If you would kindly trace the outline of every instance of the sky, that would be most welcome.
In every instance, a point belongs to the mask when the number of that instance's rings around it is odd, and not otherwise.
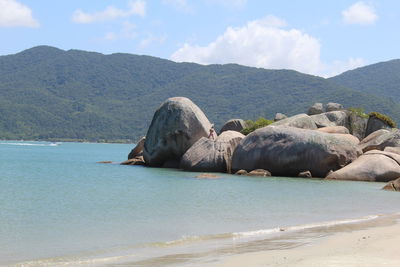
[[[347,70],[370,64],[400,58],[400,33],[400,0],[373,0],[369,1],[335,0],[140,0],[92,0],[88,1],[68,0],[0,0],[0,55],[14,54],[29,48],[40,45],[50,45],[64,50],[75,49],[99,52],[104,54],[125,53],[154,56],[179,62],[195,62],[201,64],[218,64],[235,63],[248,66],[271,69],[293,69],[304,73],[326,77],[333,76]]]

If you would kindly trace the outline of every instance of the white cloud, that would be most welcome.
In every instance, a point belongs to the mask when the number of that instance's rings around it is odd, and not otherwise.
[[[229,27],[225,32],[210,43],[204,46],[185,44],[174,53],[172,54],[171,59],[178,62],[193,62],[201,64],[220,64],[235,63],[248,66],[270,69],[292,69],[305,73],[327,77],[333,76],[347,70],[362,66],[367,62],[360,58],[351,58],[347,60],[338,60],[327,63],[322,62],[320,55],[321,47],[319,40],[297,29],[285,29],[286,22],[279,18],[274,16],[268,16],[264,18],[249,22],[244,27]]]
[[[40,25],[37,20],[33,18],[32,11],[29,7],[20,3],[15,0],[0,0],[0,27],[39,27]]]
[[[128,7],[126,10],[117,8],[113,6],[108,6],[105,10],[97,12],[92,13],[88,13],[83,11],[79,9],[74,11],[72,18],[72,22],[85,24],[104,21],[113,20],[119,18],[129,17],[133,15],[138,15],[144,17],[146,13],[146,2],[143,0],[138,0],[134,1],[128,1]]]
[[[187,0],[162,0],[162,4],[169,5],[173,6],[175,8],[185,12],[191,12],[193,11],[189,4],[188,4]]]
[[[296,29],[287,30],[282,28],[286,23],[282,20],[273,16],[268,16],[266,18],[249,22],[245,26],[236,28],[230,27],[214,41],[205,46],[191,45],[186,43],[171,56],[172,60],[180,62],[185,61],[203,64],[222,63],[236,63],[249,66],[278,69],[293,69],[307,73],[316,73],[321,69],[320,54],[320,44],[317,39]]]
[[[359,1],[352,5],[348,8],[342,11],[342,18],[345,24],[350,24],[369,25],[374,24],[378,17],[374,9],[371,5],[368,5],[361,1]]]

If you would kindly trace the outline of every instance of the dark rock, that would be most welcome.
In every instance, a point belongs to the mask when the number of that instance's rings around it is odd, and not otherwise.
[[[305,172],[300,172],[298,175],[298,177],[305,178],[312,178],[312,175],[310,171],[303,171]]]
[[[299,114],[294,116],[278,121],[271,124],[268,126],[285,126],[298,128],[307,129],[317,129],[317,127],[311,117],[305,114]]]
[[[375,116],[370,116],[368,120],[368,121],[365,134],[367,136],[376,131],[382,129],[387,129],[389,130],[393,128],[384,121]]]
[[[400,192],[400,178],[396,178],[398,179],[391,181],[381,189],[385,190],[390,191],[395,191]]]
[[[325,179],[344,180],[368,181],[387,182],[394,179],[400,176],[400,155],[393,153],[380,151],[376,150],[372,150],[367,152],[350,164],[341,169],[334,172],[328,175]]]
[[[231,165],[232,155],[237,146],[244,137],[244,135],[235,131],[225,131],[214,140],[206,138],[202,138],[195,143],[183,156],[180,163],[180,168],[190,171],[225,172],[231,173]]]
[[[355,136],[359,139],[362,140],[365,136],[368,119],[368,118],[363,117],[353,112],[349,112],[349,116],[348,119],[349,123],[348,128],[351,134]]]
[[[278,121],[288,118],[285,114],[281,113],[276,113],[274,120],[275,122]]]
[[[220,134],[225,131],[231,130],[232,131],[240,132],[243,129],[247,127],[247,125],[245,121],[241,119],[231,119],[225,123],[221,129]]]
[[[396,129],[390,131],[390,130],[385,129],[381,129],[372,133],[365,138],[360,142],[359,147],[363,152],[366,152],[372,150],[383,150],[387,147],[400,147],[400,130]]]
[[[301,171],[308,170],[316,177],[325,177],[330,170],[336,170],[346,165],[357,158],[361,153],[357,148],[353,141],[350,141],[346,135],[338,134],[329,134],[311,130],[286,127],[267,126],[256,130],[245,137],[237,147],[233,155],[232,162],[232,170],[238,170],[242,169],[249,171],[256,169],[268,169],[273,175],[282,176],[297,176]]]
[[[330,111],[332,112],[328,112],[310,116],[310,117],[314,122],[318,128],[336,126],[348,126],[348,113],[345,111]]]
[[[137,143],[136,145],[131,151],[128,156],[128,159],[132,159],[138,156],[142,156],[143,154],[144,145],[146,137],[142,137]]]
[[[271,175],[271,173],[269,171],[262,169],[255,169],[257,170],[253,170],[246,174],[248,176],[253,176],[270,177]]]
[[[314,105],[310,107],[307,114],[311,116],[312,115],[320,114],[325,112],[324,109],[323,104],[321,103],[315,103]]]
[[[336,111],[341,110],[343,109],[343,105],[337,103],[333,103],[331,102],[327,104],[326,107],[326,112]]]
[[[330,126],[326,127],[319,128],[316,130],[326,133],[343,134],[349,134],[349,130],[346,127],[342,126]]]
[[[143,153],[146,164],[150,166],[161,167],[167,162],[179,162],[183,154],[198,140],[202,137],[208,136],[211,125],[207,118],[204,114],[192,101],[187,98],[181,97],[175,97],[167,100],[158,108],[154,115],[146,136]]]

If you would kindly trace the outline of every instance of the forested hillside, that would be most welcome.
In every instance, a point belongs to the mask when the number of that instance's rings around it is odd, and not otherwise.
[[[367,93],[389,97],[398,102],[400,101],[400,59],[388,61],[370,65],[346,72],[340,75],[330,78],[330,80],[338,84]]]
[[[205,66],[187,63],[175,63],[171,61],[152,57],[123,54],[104,55],[97,53],[74,50],[64,51],[53,47],[41,46],[26,50],[16,55],[0,56],[0,138],[5,139],[71,139],[100,140],[135,139],[145,134],[155,109],[168,97],[177,96],[185,96],[193,100],[219,128],[225,120],[232,118],[255,119],[260,116],[272,118],[277,111],[291,115],[305,111],[315,102],[339,102],[347,106],[363,107],[368,111],[379,111],[390,115],[399,122],[400,116],[400,107],[389,98],[362,93],[336,84],[337,80],[329,80],[289,70],[269,70],[233,65],[215,65]]]

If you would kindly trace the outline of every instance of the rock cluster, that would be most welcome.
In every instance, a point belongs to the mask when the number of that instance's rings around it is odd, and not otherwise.
[[[328,179],[388,182],[393,181],[388,186],[389,190],[400,189],[400,166],[400,130],[391,128],[388,124],[377,117],[369,118],[359,113],[344,109],[342,105],[335,103],[316,103],[308,109],[308,114],[300,114],[290,117],[277,113],[273,124],[260,128],[245,136],[239,132],[247,126],[243,119],[233,119],[226,122],[221,129],[219,137],[211,130],[211,124],[203,112],[189,99],[182,97],[175,97],[167,100],[157,109],[147,133],[146,138],[142,138],[131,152],[125,164],[145,164],[151,167],[174,167],[189,171],[234,173],[238,175],[259,176],[286,176],[307,178],[316,177]]]

